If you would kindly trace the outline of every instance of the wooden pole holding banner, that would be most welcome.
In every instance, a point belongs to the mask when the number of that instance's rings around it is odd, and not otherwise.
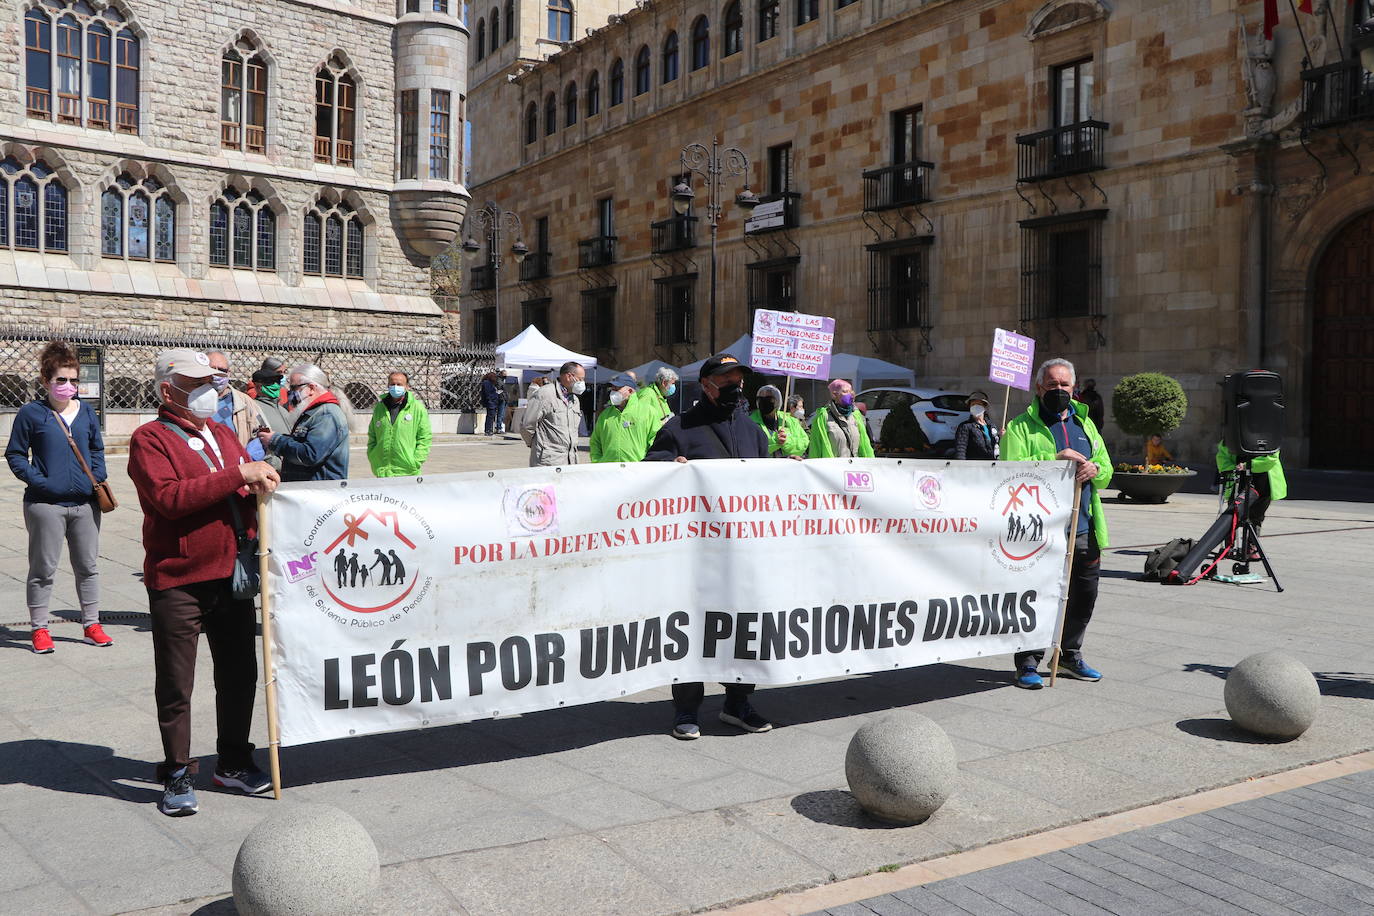
[[[1005,433],[1009,419],[1008,415],[1010,386],[1004,385],[1004,406],[1001,414],[1003,434]]]
[[[1076,480],[1077,464],[1073,465],[1075,492],[1070,520],[1065,567],[1065,586],[1052,649],[1050,669],[1050,688],[1056,685],[1058,663],[1061,653],[1062,633],[1065,625],[1076,537],[1077,521],[1080,510],[1082,487]]]
[[[271,550],[271,518],[268,495],[258,494],[258,551],[259,563],[263,668],[268,725],[270,774],[274,799],[280,800],[282,796],[282,785],[279,756],[280,742],[273,654],[271,591],[269,587],[269,562]]]

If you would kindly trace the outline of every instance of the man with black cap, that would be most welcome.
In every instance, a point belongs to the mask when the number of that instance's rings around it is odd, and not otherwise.
[[[610,379],[609,401],[598,416],[589,443],[590,458],[593,463],[610,462],[637,462],[644,459],[646,438],[642,428],[650,422],[649,416],[634,398],[636,387],[634,378],[627,372]]]
[[[256,392],[254,402],[261,416],[263,424],[274,433],[289,433],[290,427],[287,410],[281,401],[281,386],[285,378],[286,367],[283,360],[273,357],[268,357],[263,360],[260,368],[253,373],[252,380]],[[278,456],[265,454],[261,442],[255,438],[246,446],[251,457],[267,461],[275,469],[280,470],[281,460]]]
[[[727,353],[713,356],[704,363],[699,373],[703,398],[681,414],[668,419],[657,434],[644,460],[686,462],[690,460],[730,458],[769,458],[769,444],[766,435],[743,410],[747,402],[743,388],[746,369],[736,357]],[[772,724],[751,707],[749,697],[755,689],[753,684],[725,684],[725,704],[719,719],[753,734],[772,730]],[[699,738],[698,712],[704,697],[704,684],[698,683],[674,683],[672,692],[676,713],[672,736],[682,740]]]

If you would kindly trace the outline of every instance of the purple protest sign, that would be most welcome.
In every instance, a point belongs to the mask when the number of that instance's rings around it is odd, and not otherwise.
[[[994,337],[989,375],[989,379],[994,382],[1023,390],[1029,390],[1030,386],[1035,346],[1034,339],[997,327]]]
[[[773,310],[759,309],[755,313],[750,364],[753,371],[804,378],[828,378],[835,324],[833,318]]]

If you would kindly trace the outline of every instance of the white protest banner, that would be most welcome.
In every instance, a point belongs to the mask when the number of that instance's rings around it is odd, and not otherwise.
[[[835,324],[833,318],[765,309],[755,311],[750,359],[750,367],[758,372],[808,378],[828,378]]]
[[[998,328],[995,329],[989,373],[990,381],[1022,390],[1029,390],[1030,386],[1035,347],[1035,339]]]
[[[1045,647],[1053,643],[1061,601],[1073,478],[1069,463],[981,463],[830,459],[802,462],[758,459],[534,468],[407,479],[283,485],[267,502],[271,529],[269,590],[281,745],[429,726],[616,698],[677,680],[788,683]]]

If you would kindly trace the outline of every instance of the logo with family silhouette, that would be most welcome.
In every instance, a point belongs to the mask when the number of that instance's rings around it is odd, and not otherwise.
[[[358,513],[342,512],[343,530],[326,545],[317,565],[322,586],[331,599],[342,608],[358,613],[371,614],[390,610],[408,599],[422,577],[417,569],[418,547],[406,529],[414,525],[414,520],[394,507],[369,507]]]
[[[1058,500],[1048,482],[1032,474],[1019,474],[998,487],[994,495],[991,507],[999,512],[1000,520],[995,541],[989,541],[998,562],[1010,569],[1019,571],[1034,565],[1051,542],[1047,527],[1053,514],[1052,506],[1057,510]]]

